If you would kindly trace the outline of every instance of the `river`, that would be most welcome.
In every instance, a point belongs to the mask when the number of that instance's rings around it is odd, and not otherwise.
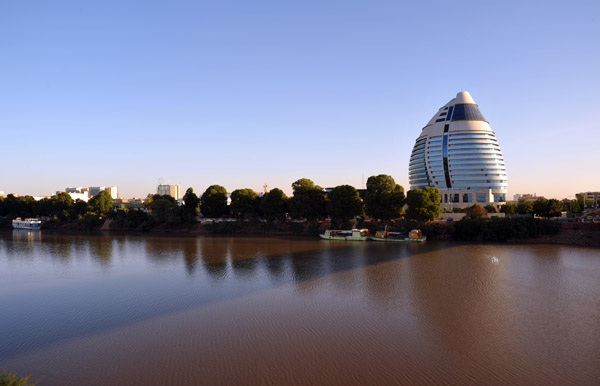
[[[76,235],[21,231],[0,231],[0,369],[31,375],[43,385],[370,385],[421,384],[597,385],[600,378],[600,249],[551,245],[494,245],[429,242],[422,244],[351,243],[297,238],[239,237],[191,237],[97,234]]]

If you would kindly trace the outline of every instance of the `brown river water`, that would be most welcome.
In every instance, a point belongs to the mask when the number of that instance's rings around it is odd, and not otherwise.
[[[0,369],[31,375],[42,385],[464,385],[600,385],[600,249],[551,245],[493,245],[429,242],[422,244],[351,243],[297,238],[226,237],[173,237],[99,234],[71,235],[21,231],[0,231]]]

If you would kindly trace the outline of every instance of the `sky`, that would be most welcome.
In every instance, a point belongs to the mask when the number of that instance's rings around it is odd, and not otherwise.
[[[228,191],[247,187],[261,192],[263,184],[291,193],[291,182],[305,177],[326,188],[346,184],[361,188],[370,175],[389,174],[408,191],[408,162],[414,142],[429,119],[460,91],[468,90],[496,134],[506,162],[509,197],[520,192],[559,198],[572,197],[580,191],[600,191],[600,119],[600,1],[587,1],[357,1],[351,0],[255,1],[46,1],[2,0],[0,10],[0,192],[42,196],[73,186],[118,186],[122,197],[142,197],[155,192],[159,180],[201,193],[211,184],[224,185]]]

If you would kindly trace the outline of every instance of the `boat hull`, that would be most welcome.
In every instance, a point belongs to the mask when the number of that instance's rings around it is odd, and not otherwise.
[[[386,242],[410,243],[418,242],[422,242],[426,241],[426,237],[418,238],[406,238],[402,239],[384,238],[372,236],[370,239],[373,241]]]
[[[350,236],[329,236],[320,234],[319,236],[323,239],[325,240],[329,240],[350,241],[365,241],[369,240],[369,236],[356,237]]]

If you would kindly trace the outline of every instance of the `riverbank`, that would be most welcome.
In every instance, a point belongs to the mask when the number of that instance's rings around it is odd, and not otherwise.
[[[430,241],[468,241],[516,244],[546,244],[573,245],[591,247],[600,247],[600,224],[586,223],[560,223],[553,221],[534,219],[503,219],[487,220],[483,219],[453,222],[432,222],[424,223],[400,220],[387,222],[362,221],[355,226],[369,229],[371,233],[382,230],[406,232],[415,228],[422,229]],[[321,233],[335,226],[329,222],[313,221],[270,221],[248,220],[217,220],[210,222],[172,225],[160,224],[144,230],[119,226],[109,219],[91,228],[82,227],[81,223],[66,222],[62,223],[54,222],[45,230],[54,231],[78,232],[88,230],[121,233],[146,233],[150,235],[167,234],[196,236],[201,235],[277,236],[317,237]],[[346,223],[334,227],[342,229],[350,229],[354,224]]]

